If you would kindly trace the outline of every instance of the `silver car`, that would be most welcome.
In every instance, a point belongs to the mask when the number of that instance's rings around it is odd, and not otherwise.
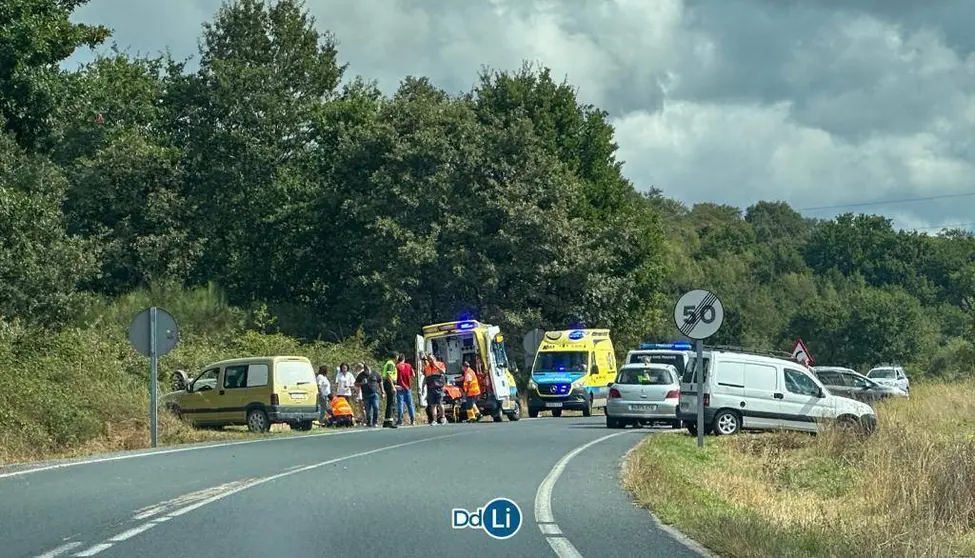
[[[676,368],[672,365],[653,363],[641,363],[637,364],[627,364],[620,368],[614,382],[609,385],[609,398],[605,410],[607,428],[624,428],[629,424],[635,425],[661,423],[669,424],[674,428],[681,428],[680,422],[676,418],[676,410],[679,403],[680,384]]]

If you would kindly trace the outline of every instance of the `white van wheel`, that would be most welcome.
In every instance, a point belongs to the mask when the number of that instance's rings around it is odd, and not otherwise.
[[[740,419],[737,414],[729,411],[721,411],[715,416],[713,431],[719,435],[731,435],[737,433],[740,428]]]

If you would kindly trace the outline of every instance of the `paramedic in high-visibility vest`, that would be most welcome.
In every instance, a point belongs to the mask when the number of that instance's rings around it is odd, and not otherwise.
[[[424,368],[424,380],[427,390],[427,406],[426,406],[428,422],[432,426],[446,423],[445,409],[443,404],[444,390],[446,379],[446,368],[445,364],[437,359],[434,355],[431,354],[426,356]]]
[[[329,421],[329,426],[353,426],[355,421],[351,404],[343,397],[332,394],[330,398],[330,411],[331,415]]]
[[[462,387],[465,396],[463,410],[466,410],[468,422],[475,422],[481,417],[476,402],[477,397],[481,394],[481,390],[476,372],[470,367],[469,363],[465,361],[462,366],[463,374]]]
[[[396,395],[395,387],[397,383],[397,370],[394,356],[385,362],[382,369],[382,377],[386,400],[386,406],[385,415],[383,423],[383,428],[397,428],[395,421]]]

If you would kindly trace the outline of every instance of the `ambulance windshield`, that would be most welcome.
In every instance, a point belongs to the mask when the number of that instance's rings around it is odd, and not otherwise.
[[[543,352],[538,354],[532,373],[539,374],[569,372],[586,372],[588,365],[588,353],[579,351],[560,351],[556,352]]]

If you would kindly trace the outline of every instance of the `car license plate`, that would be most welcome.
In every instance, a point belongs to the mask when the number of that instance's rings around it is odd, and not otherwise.
[[[296,400],[305,399],[307,395],[303,392],[290,392],[290,396],[292,400]]]
[[[636,411],[657,411],[657,405],[631,405],[629,410]]]
[[[547,404],[546,402],[546,407],[551,408],[559,408],[563,407],[563,403],[559,402],[548,402]]]

